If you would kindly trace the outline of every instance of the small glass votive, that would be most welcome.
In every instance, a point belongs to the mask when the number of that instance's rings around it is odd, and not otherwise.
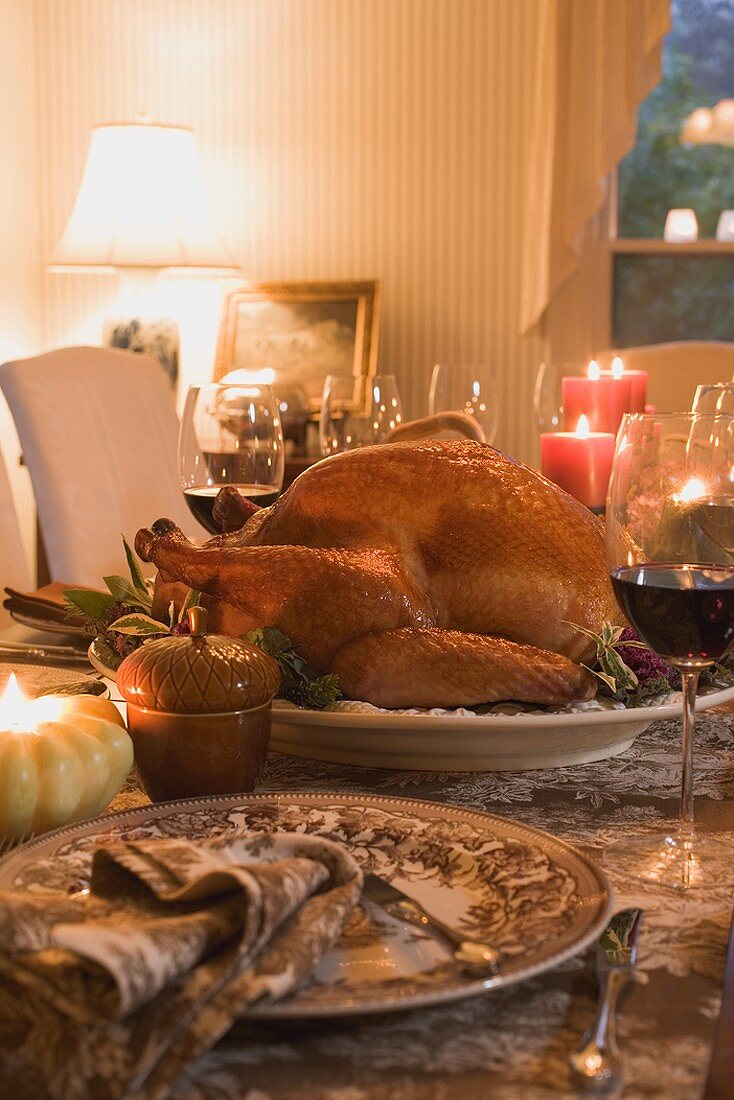
[[[716,239],[720,241],[734,241],[734,210],[725,210],[721,212],[718,220],[716,234]]]
[[[669,211],[666,218],[663,239],[668,242],[675,243],[692,242],[698,240],[698,225],[694,210],[690,208],[676,208]]]

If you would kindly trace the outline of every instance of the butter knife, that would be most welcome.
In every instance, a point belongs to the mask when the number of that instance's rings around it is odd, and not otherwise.
[[[570,1055],[569,1062],[578,1082],[588,1091],[597,1092],[611,1091],[622,1083],[622,1063],[616,1039],[616,1012],[619,996],[633,977],[637,958],[637,945],[643,917],[642,910],[633,908],[618,912],[613,916],[599,940],[596,951],[596,968],[600,990],[595,1017],[591,1028],[585,1033],[577,1050]]]
[[[364,873],[363,898],[378,905],[391,916],[430,932],[441,945],[449,950],[462,971],[475,978],[488,978],[498,975],[500,953],[488,943],[465,936],[462,932],[447,925],[426,911],[420,903],[378,876],[371,873]]]

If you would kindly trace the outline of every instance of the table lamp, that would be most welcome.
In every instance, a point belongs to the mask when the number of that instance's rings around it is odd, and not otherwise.
[[[49,269],[58,272],[122,272],[122,300],[133,298],[133,307],[105,322],[104,342],[157,356],[174,384],[178,369],[178,325],[170,318],[144,316],[141,291],[151,286],[161,269],[195,269],[230,274],[238,270],[217,236],[210,218],[193,132],[188,128],[148,122],[144,118],[135,122],[97,126],[93,129],[82,181],[69,220],[49,261]]]

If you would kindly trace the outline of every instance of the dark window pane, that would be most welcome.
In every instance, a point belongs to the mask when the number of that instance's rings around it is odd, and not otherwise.
[[[687,206],[696,210],[700,237],[714,237],[720,211],[734,207],[734,157],[732,149],[716,145],[680,145],[679,134],[683,120],[695,107],[710,106],[734,93],[734,0],[674,0],[672,29],[664,48],[664,80],[646,99],[640,110],[636,147],[622,163],[620,172],[619,237],[661,238],[668,209]]]
[[[734,341],[734,257],[714,257],[704,256],[664,257],[639,255],[615,257],[613,337],[614,346],[621,347],[679,340],[713,340]]]

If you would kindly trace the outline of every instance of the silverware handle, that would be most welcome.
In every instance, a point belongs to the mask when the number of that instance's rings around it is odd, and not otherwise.
[[[618,998],[628,979],[627,975],[620,971],[611,971],[601,976],[601,991],[594,1020],[591,1031],[593,1039],[599,1048],[618,1057],[618,1051],[616,1031],[616,1011]]]
[[[622,1082],[622,1065],[616,1037],[616,1012],[619,995],[630,980],[629,972],[618,970],[603,972],[599,977],[600,989],[594,1020],[590,1029],[584,1036],[580,1047],[571,1060],[571,1064],[580,1075],[586,1089],[595,1092],[608,1091]]]

